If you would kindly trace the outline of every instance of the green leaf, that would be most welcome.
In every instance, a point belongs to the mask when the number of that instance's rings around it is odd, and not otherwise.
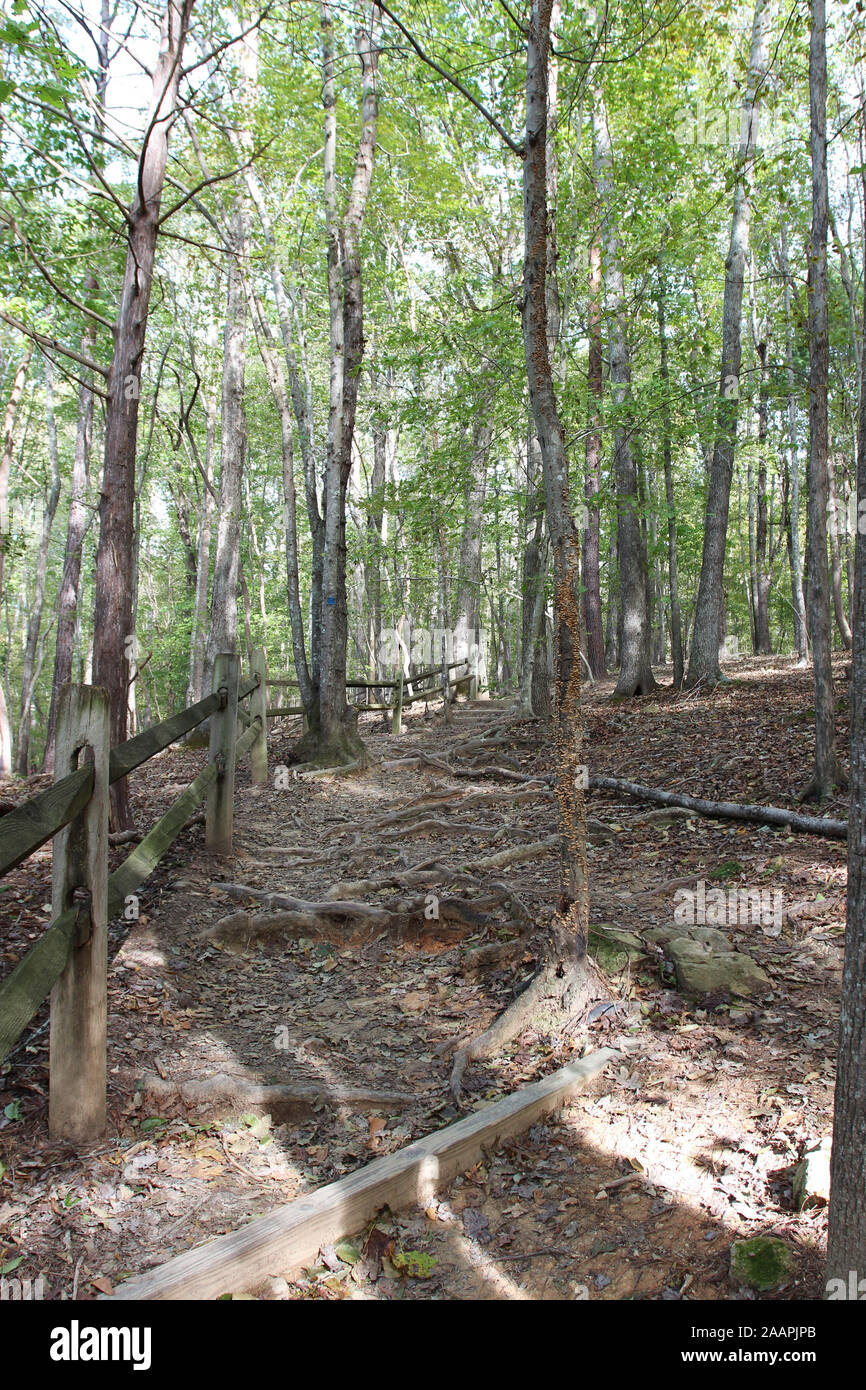
[[[20,1101],[17,1099],[7,1105],[4,1109],[4,1114],[7,1119],[11,1121],[16,1121],[23,1118],[22,1114]]]
[[[426,1279],[432,1275],[433,1268],[437,1262],[435,1258],[422,1251],[397,1251],[392,1258],[393,1265],[399,1272],[410,1278]]]
[[[7,1275],[23,1263],[25,1257],[22,1255],[7,1262],[0,1266],[0,1276]]]

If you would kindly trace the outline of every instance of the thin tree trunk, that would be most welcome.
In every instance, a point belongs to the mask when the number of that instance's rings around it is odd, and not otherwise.
[[[852,632],[848,621],[842,587],[842,567],[840,545],[840,535],[846,535],[846,509],[843,502],[841,507],[838,501],[832,450],[827,451],[828,510],[831,523],[829,528],[832,600],[836,622],[844,647],[850,651],[852,644]]]
[[[330,5],[321,4],[324,70],[325,146],[324,163],[331,363],[330,401],[325,470],[325,536],[322,579],[322,619],[319,699],[322,751],[336,758],[359,756],[363,751],[346,699],[347,600],[346,595],[346,493],[352,465],[352,450],[360,370],[363,358],[363,299],[360,239],[372,177],[378,121],[378,47],[374,29],[376,9],[371,7],[368,27],[356,29],[355,44],[362,71],[362,131],[346,210],[341,223],[337,216],[335,59]]]
[[[488,419],[489,408],[485,400],[473,429],[470,466],[464,489],[464,519],[459,551],[454,623],[455,660],[469,661],[471,648],[480,642],[482,564],[482,534],[489,454],[493,431]]]
[[[767,74],[770,0],[755,0],[749,70],[743,97],[737,176],[725,279],[722,333],[722,355],[715,438],[706,507],[701,571],[687,681],[691,687],[699,680],[720,681],[719,652],[723,621],[725,555],[732,478],[737,435],[739,390],[742,347],[742,304],[751,208],[750,187],[758,135],[760,93]]]
[[[208,637],[206,647],[204,685],[210,690],[216,655],[237,652],[238,600],[240,565],[240,527],[242,484],[246,449],[246,418],[244,401],[247,325],[247,309],[242,262],[247,250],[243,212],[238,204],[233,215],[231,234],[234,253],[229,259],[221,399],[221,430],[219,510]]]
[[[60,688],[71,681],[76,637],[83,541],[89,524],[89,516],[86,504],[93,426],[94,395],[86,381],[81,381],[78,395],[78,418],[63,570],[58,601],[58,613],[52,688],[45,748],[42,767],[43,773],[54,773],[54,741],[57,705]],[[83,340],[83,351],[93,346],[93,334],[88,331]],[[89,288],[96,288],[94,280]]]
[[[658,260],[658,298],[657,302],[660,350],[660,375],[662,386],[662,443],[667,519],[669,591],[670,595],[671,641],[674,688],[681,688],[684,677],[684,660],[682,626],[679,595],[676,508],[672,472],[671,426],[669,394],[669,371],[666,326],[666,286],[664,266],[664,253],[662,248]]]
[[[0,596],[2,596],[7,538],[10,524],[8,499],[10,474],[14,450],[14,432],[16,420],[32,354],[32,346],[28,340],[24,354],[16,370],[4,417],[2,455],[0,455]]]
[[[848,848],[847,919],[834,1111],[828,1241],[827,1279],[843,1279],[844,1296],[848,1296],[849,1272],[855,1271],[857,1280],[866,1277],[866,1185],[863,1180],[863,1156],[866,1151],[866,912],[866,534],[859,524],[856,529],[850,729],[851,779]],[[866,413],[862,391],[859,403],[857,462],[858,518],[866,502]],[[866,334],[862,351],[861,379],[866,380]],[[864,243],[864,307],[866,311],[866,247]],[[866,197],[866,175],[862,176],[863,192]],[[866,136],[866,112],[861,136]]]
[[[586,509],[583,537],[583,607],[588,663],[594,677],[601,678],[607,676],[600,583],[600,513],[598,498],[601,482],[601,406],[603,395],[602,303],[601,230],[596,230],[590,243],[588,321],[589,349],[588,372],[588,413],[585,452],[584,490]]]
[[[213,511],[213,463],[215,447],[216,413],[214,398],[208,394],[205,398],[206,427],[205,458],[201,508],[196,550],[196,574],[193,621],[190,656],[190,673],[187,694],[187,704],[193,704],[203,698],[210,566],[210,557]]]
[[[619,676],[615,693],[620,696],[648,694],[656,687],[651,664],[651,627],[647,599],[647,557],[645,536],[641,519],[638,472],[633,446],[633,430],[630,415],[631,393],[631,368],[626,323],[626,300],[611,175],[612,151],[605,102],[599,86],[592,91],[595,178],[603,213],[602,232],[605,249],[605,287],[608,304],[611,395],[617,414],[614,436],[614,471],[616,479],[621,632]]]
[[[586,850],[586,810],[579,772],[582,755],[578,605],[579,535],[570,508],[568,463],[554,388],[548,348],[546,299],[548,224],[546,163],[548,72],[552,0],[533,0],[529,22],[526,88],[526,139],[523,174],[524,238],[524,342],[531,408],[541,451],[554,574],[555,733],[556,756],[555,795],[562,846],[560,862],[560,895],[554,922],[554,954],[575,973],[578,990],[585,981],[585,960],[589,907]]]
[[[115,332],[113,359],[108,379],[105,424],[105,457],[100,510],[100,537],[96,560],[96,591],[93,666],[94,682],[108,690],[111,703],[111,743],[124,742],[127,733],[128,655],[134,636],[130,564],[133,548],[137,424],[148,311],[168,150],[168,134],[176,107],[182,57],[193,0],[168,0],[163,22],[161,46],[153,77],[153,99],[138,169],[136,192],[129,214],[126,266]],[[131,827],[127,779],[115,782],[111,789],[112,821],[116,830]]]
[[[810,67],[811,150],[812,172],[812,224],[809,266],[810,435],[809,448],[808,569],[808,615],[813,656],[816,727],[815,773],[802,795],[826,799],[844,780],[836,749],[836,722],[832,667],[829,569],[827,551],[828,465],[829,442],[828,419],[829,334],[827,251],[828,195],[826,141],[826,25],[824,0],[811,0]]]
[[[61,484],[56,423],[53,396],[53,369],[50,360],[45,357],[46,421],[51,477],[44,509],[41,534],[35,560],[33,590],[30,599],[30,610],[21,675],[21,696],[17,745],[17,771],[22,778],[28,775],[32,704],[45,594],[48,554],[52,530],[61,492]]]
[[[784,284],[784,310],[785,314],[788,446],[790,485],[789,530],[788,541],[796,652],[800,663],[805,663],[808,658],[808,634],[803,587],[803,570],[800,543],[799,520],[800,503],[799,478],[799,454],[797,434],[797,406],[796,401],[790,271],[787,254],[786,220],[782,217],[780,239],[780,263]]]

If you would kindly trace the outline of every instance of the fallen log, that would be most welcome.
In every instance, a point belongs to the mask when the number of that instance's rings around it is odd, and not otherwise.
[[[727,819],[784,827],[804,833],[846,840],[848,832],[848,821],[800,815],[782,808],[729,802],[716,802],[661,790],[621,779],[602,776],[591,776],[588,780],[589,790],[612,790],[635,798],[664,805],[681,807],[710,818]]]

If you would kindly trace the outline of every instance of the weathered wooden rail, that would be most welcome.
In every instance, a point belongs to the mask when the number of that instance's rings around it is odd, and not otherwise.
[[[209,853],[231,854],[236,761],[250,751],[252,781],[265,785],[268,776],[267,721],[280,713],[304,713],[298,706],[268,708],[267,687],[297,687],[296,680],[267,677],[265,652],[254,652],[251,675],[241,681],[237,656],[217,656],[212,694],[111,749],[106,692],[83,685],[65,687],[59,701],[54,784],[0,819],[0,878],[52,838],[52,920],[37,942],[0,985],[0,1062],[7,1056],[50,993],[49,1128],[52,1136],[83,1144],[99,1137],[105,1126],[106,1086],[108,921],[132,909],[134,897],[202,801],[206,802],[205,841]],[[209,762],[117,869],[108,873],[108,787],[210,719]],[[400,733],[403,707],[413,701],[435,699],[468,679],[477,692],[477,670],[453,679],[451,673],[468,665],[462,661],[430,667],[406,679],[400,667],[391,681],[347,681],[347,689],[395,691],[392,705],[358,707],[391,711],[393,732]]]
[[[476,698],[478,692],[477,669],[473,663],[463,660],[428,668],[406,677],[400,668],[395,679],[379,679],[373,680],[351,679],[346,681],[346,689],[367,691],[392,690],[394,694],[391,704],[359,704],[355,707],[362,713],[371,712],[390,713],[392,717],[392,732],[400,733],[403,707],[416,701],[444,698],[445,692],[469,681],[471,698]],[[266,712],[268,718],[306,714],[302,705],[281,705],[268,708]],[[295,679],[284,677],[269,678],[269,687],[297,689],[300,683]],[[470,671],[455,679],[449,678],[449,672],[468,667]],[[425,688],[418,688],[431,679],[435,684]]]
[[[253,653],[252,674],[241,681],[237,656],[217,656],[212,694],[111,750],[108,699],[101,687],[64,686],[58,706],[54,784],[0,819],[0,877],[53,837],[52,882],[52,921],[35,945],[0,985],[0,1062],[9,1053],[47,996],[51,992],[49,1102],[49,1128],[53,1137],[80,1143],[91,1142],[104,1131],[106,1114],[107,984],[107,923],[125,909],[202,801],[206,799],[205,842],[210,853],[229,854],[232,846],[235,771],[238,759],[250,751],[253,782],[267,783],[267,677],[264,651]],[[108,788],[210,718],[209,762],[116,870],[108,872]],[[249,709],[239,703],[249,698]]]

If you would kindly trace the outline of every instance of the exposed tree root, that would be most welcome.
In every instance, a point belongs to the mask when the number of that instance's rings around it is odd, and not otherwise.
[[[397,768],[408,770],[417,769],[425,765],[433,767],[450,775],[454,775],[454,771],[447,762],[439,758],[433,757],[425,753],[421,753],[410,757],[382,761],[381,767],[385,770],[391,770]]]
[[[528,861],[548,853],[559,852],[561,844],[560,834],[553,834],[543,840],[505,850],[493,855],[485,856],[462,865],[463,871],[474,871],[505,868],[509,865]]]
[[[276,1118],[301,1118],[322,1103],[363,1111],[368,1110],[395,1109],[412,1103],[417,1097],[405,1092],[378,1092],[359,1089],[299,1083],[288,1085],[274,1084],[264,1085],[243,1077],[220,1073],[205,1079],[175,1082],[151,1075],[142,1078],[141,1089],[148,1100],[163,1107],[180,1106],[186,1111],[211,1111],[268,1109]]]
[[[847,776],[838,760],[834,772],[827,785],[822,785],[819,781],[817,775],[813,776],[799,792],[796,798],[799,804],[815,801],[820,804],[832,797],[834,792],[847,793],[849,784]]]
[[[549,785],[553,778],[547,774],[527,774],[497,764],[497,765],[478,766],[474,765],[467,768],[454,769],[451,775],[457,777],[478,778],[488,776],[497,776],[507,780],[511,780],[523,783],[542,783]]]
[[[589,788],[617,791],[641,800],[646,800],[664,805],[679,806],[709,817],[783,826],[800,832],[847,840],[848,822],[817,817],[806,817],[782,808],[726,802],[715,802],[660,790],[616,778],[594,776],[589,778]]]
[[[459,1100],[463,1076],[468,1063],[495,1054],[528,1026],[553,1033],[562,1032],[565,1024],[574,1028],[599,999],[609,997],[609,990],[599,970],[586,955],[577,961],[559,952],[540,967],[525,989],[493,1022],[484,1032],[472,1039],[461,1043],[455,1053],[450,1080],[451,1093]]]
[[[367,764],[365,759],[357,758],[349,762],[332,766],[316,768],[306,771],[299,771],[297,775],[302,780],[312,780],[321,778],[343,776],[365,768]]]
[[[240,911],[221,918],[203,933],[208,940],[248,942],[257,937],[276,934],[316,933],[335,926],[335,919],[372,926],[379,930],[402,930],[425,927],[467,927],[474,931],[488,927],[504,925],[490,913],[511,895],[499,888],[481,898],[470,900],[455,896],[436,897],[432,902],[430,893],[396,901],[388,907],[369,904],[336,896],[341,886],[337,885],[329,891],[334,895],[321,902],[306,902],[281,894],[268,893],[245,885],[219,884],[220,888],[233,896],[257,898],[263,902],[265,911],[255,914]],[[353,888],[367,885],[353,884]]]

